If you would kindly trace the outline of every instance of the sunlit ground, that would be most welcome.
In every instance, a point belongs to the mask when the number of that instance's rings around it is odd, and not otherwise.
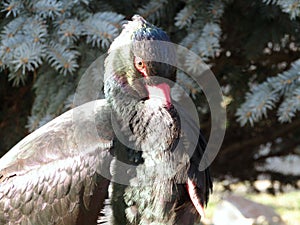
[[[264,193],[249,193],[248,189],[243,184],[239,184],[235,186],[235,187],[232,193],[242,196],[256,202],[273,207],[277,213],[281,216],[282,220],[288,225],[300,225],[300,192],[294,189],[289,191],[285,193],[279,193],[275,196],[270,194]],[[214,192],[211,197],[208,205],[206,209],[206,218],[203,222],[203,224],[208,225],[212,225],[212,219],[214,211],[216,206],[221,202],[222,196],[226,196],[228,192],[224,191],[224,190],[220,184],[215,184]]]

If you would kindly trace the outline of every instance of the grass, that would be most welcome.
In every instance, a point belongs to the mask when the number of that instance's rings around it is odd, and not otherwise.
[[[300,225],[300,192],[295,190],[284,193],[279,193],[274,196],[266,193],[248,193],[247,188],[243,185],[239,184],[233,191],[234,194],[240,195],[253,201],[259,203],[267,205],[273,207],[277,213],[281,216],[282,220],[288,225]],[[208,205],[206,209],[206,218],[202,221],[206,225],[211,225],[213,215],[215,208],[222,200],[222,196],[225,196],[228,192],[226,193],[223,188],[219,184],[215,184],[214,192],[211,197]]]
[[[246,197],[256,202],[263,204],[268,205],[274,208],[275,210],[282,218],[287,225],[300,225],[300,192],[294,191],[291,192],[278,194],[275,196],[263,193],[254,195],[255,194],[248,194]]]

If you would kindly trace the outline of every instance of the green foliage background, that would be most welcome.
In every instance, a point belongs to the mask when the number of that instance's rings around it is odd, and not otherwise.
[[[227,131],[223,147],[213,165],[213,176],[221,180],[230,177],[253,181],[263,173],[255,167],[262,164],[271,157],[299,154],[299,138],[300,80],[299,27],[300,0],[283,1],[279,0],[184,0],[176,1],[168,0],[114,1],[78,0],[74,1],[64,0],[7,0],[1,2],[0,25],[0,149],[1,156],[27,134],[72,107],[73,96],[81,76],[96,58],[106,52],[110,44],[119,33],[123,19],[129,19],[135,14],[139,14],[151,22],[163,28],[169,35],[172,41],[188,48],[198,54],[211,68],[222,87],[228,115]],[[178,82],[188,90],[198,107],[203,132],[209,135],[210,127],[209,108],[201,90],[187,75],[179,72],[177,76]],[[286,176],[273,170],[263,171],[270,179],[295,184],[299,176]],[[187,57],[186,64],[192,72],[198,62]],[[269,146],[267,153],[261,153],[263,146]]]

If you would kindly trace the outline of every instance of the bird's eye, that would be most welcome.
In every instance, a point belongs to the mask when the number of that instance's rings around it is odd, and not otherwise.
[[[135,67],[139,70],[141,70],[145,68],[145,64],[142,58],[138,57],[135,57]]]

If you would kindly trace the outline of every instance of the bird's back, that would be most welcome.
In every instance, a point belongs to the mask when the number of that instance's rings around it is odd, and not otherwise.
[[[104,177],[99,174],[109,174],[109,164],[112,158],[109,151],[112,146],[113,134],[106,130],[109,125],[110,112],[104,100],[99,100],[69,111],[32,133],[20,142],[6,155],[0,161],[1,168],[0,191],[0,224],[91,224],[96,221],[99,212],[102,206],[101,202],[106,198],[109,182],[108,177]],[[97,127],[97,122],[102,125]]]

